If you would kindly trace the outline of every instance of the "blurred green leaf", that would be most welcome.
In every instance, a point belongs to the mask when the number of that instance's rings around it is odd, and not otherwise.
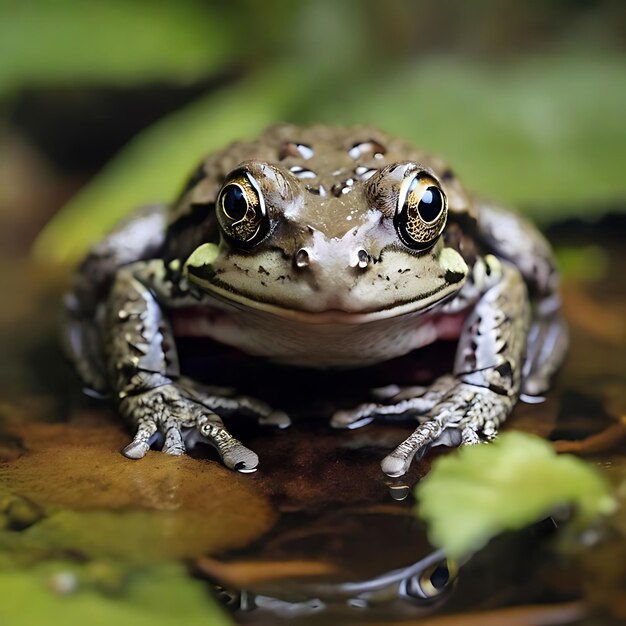
[[[238,48],[231,45],[232,20],[227,20],[214,8],[210,10],[200,2],[155,3],[144,0],[108,0],[104,2],[84,2],[80,0],[35,0],[27,2],[16,0],[1,0],[0,5],[0,97],[22,86],[81,82],[94,83],[133,84],[158,80],[188,81],[205,75],[236,59]]]
[[[562,246],[555,249],[560,274],[564,280],[570,280],[579,282],[586,281],[599,281],[606,276],[611,269],[610,262],[610,258],[607,250],[597,245],[592,245],[580,246],[568,247]]]
[[[88,624],[92,626],[164,626],[179,623],[188,626],[226,626],[232,622],[210,600],[203,584],[190,578],[180,566],[162,566],[135,573],[123,594],[110,597],[88,587],[84,588],[80,585],[81,569],[71,564],[49,562],[42,566],[26,569],[12,569],[0,571],[0,587],[2,594],[0,605],[0,624],[14,626],[41,626],[46,625],[81,626]],[[75,591],[71,590],[75,583],[78,587]]]
[[[549,443],[537,437],[517,432],[509,432],[502,435],[492,444],[464,447],[456,453],[438,459],[429,474],[416,486],[417,514],[428,523],[429,538],[434,545],[443,549],[450,558],[457,559],[477,551],[489,540],[504,531],[521,529],[549,515],[562,505],[573,505],[573,525],[582,529],[598,515],[611,513],[616,505],[603,478],[592,466],[573,456],[557,456]]]

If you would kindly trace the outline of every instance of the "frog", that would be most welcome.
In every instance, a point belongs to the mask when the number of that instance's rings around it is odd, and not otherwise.
[[[445,340],[457,341],[453,365],[428,385],[379,385],[358,406],[338,408],[329,418],[334,429],[354,429],[378,420],[404,420],[414,424],[413,432],[381,460],[382,472],[393,477],[403,476],[431,447],[489,443],[519,400],[542,401],[568,349],[567,326],[562,313],[555,256],[547,240],[530,221],[498,203],[487,201],[468,190],[446,161],[373,127],[277,124],[250,140],[238,141],[206,157],[191,174],[174,202],[140,207],[92,247],[76,270],[65,300],[64,345],[87,390],[111,395],[134,434],[122,454],[131,459],[142,459],[154,445],[169,455],[183,455],[202,442],[215,447],[225,467],[245,473],[258,469],[258,455],[233,436],[224,422],[246,415],[265,425],[284,427],[291,421],[285,410],[232,388],[216,387],[182,372],[177,347],[183,337],[208,338],[251,358],[259,357],[302,372],[356,370],[404,356],[419,359],[426,346]]]

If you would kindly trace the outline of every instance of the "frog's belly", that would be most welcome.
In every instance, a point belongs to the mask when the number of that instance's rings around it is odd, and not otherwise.
[[[460,334],[465,315],[417,314],[412,314],[359,324],[309,324],[260,312],[224,311],[203,308],[174,311],[171,319],[174,335],[184,337],[207,337],[224,344],[232,346],[251,355],[265,357],[282,364],[304,367],[326,368],[335,367],[359,367],[375,364],[398,357],[442,339],[456,339]]]

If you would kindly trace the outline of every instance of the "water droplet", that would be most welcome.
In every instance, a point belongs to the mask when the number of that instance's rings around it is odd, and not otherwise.
[[[410,486],[403,484],[401,485],[394,485],[389,487],[389,491],[392,498],[397,501],[403,501],[409,496],[410,492]]]

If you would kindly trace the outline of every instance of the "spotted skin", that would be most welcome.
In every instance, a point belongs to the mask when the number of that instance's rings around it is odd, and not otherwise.
[[[202,336],[282,364],[314,368],[360,368],[411,353],[418,361],[421,347],[459,333],[454,369],[427,387],[378,389],[375,401],[333,415],[332,424],[338,428],[352,428],[389,417],[415,420],[416,430],[381,462],[383,471],[392,476],[401,475],[433,445],[473,444],[492,440],[521,394],[543,394],[563,357],[568,339],[558,296],[558,279],[550,247],[533,227],[510,212],[472,198],[446,163],[371,128],[298,127],[283,125],[270,128],[255,141],[237,143],[206,158],[190,177],[178,198],[167,211],[160,206],[137,213],[95,247],[79,269],[67,303],[66,345],[86,385],[111,392],[135,435],[123,452],[130,458],[142,458],[155,443],[167,454],[181,455],[198,442],[211,443],[227,466],[243,472],[256,470],[258,457],[230,434],[223,420],[245,413],[268,425],[287,426],[289,418],[258,399],[237,395],[236,390],[211,389],[181,375],[176,346],[179,335]],[[243,191],[229,199],[229,215],[220,199],[229,182]],[[441,197],[441,205],[420,205]],[[400,219],[410,209],[411,220]]]

